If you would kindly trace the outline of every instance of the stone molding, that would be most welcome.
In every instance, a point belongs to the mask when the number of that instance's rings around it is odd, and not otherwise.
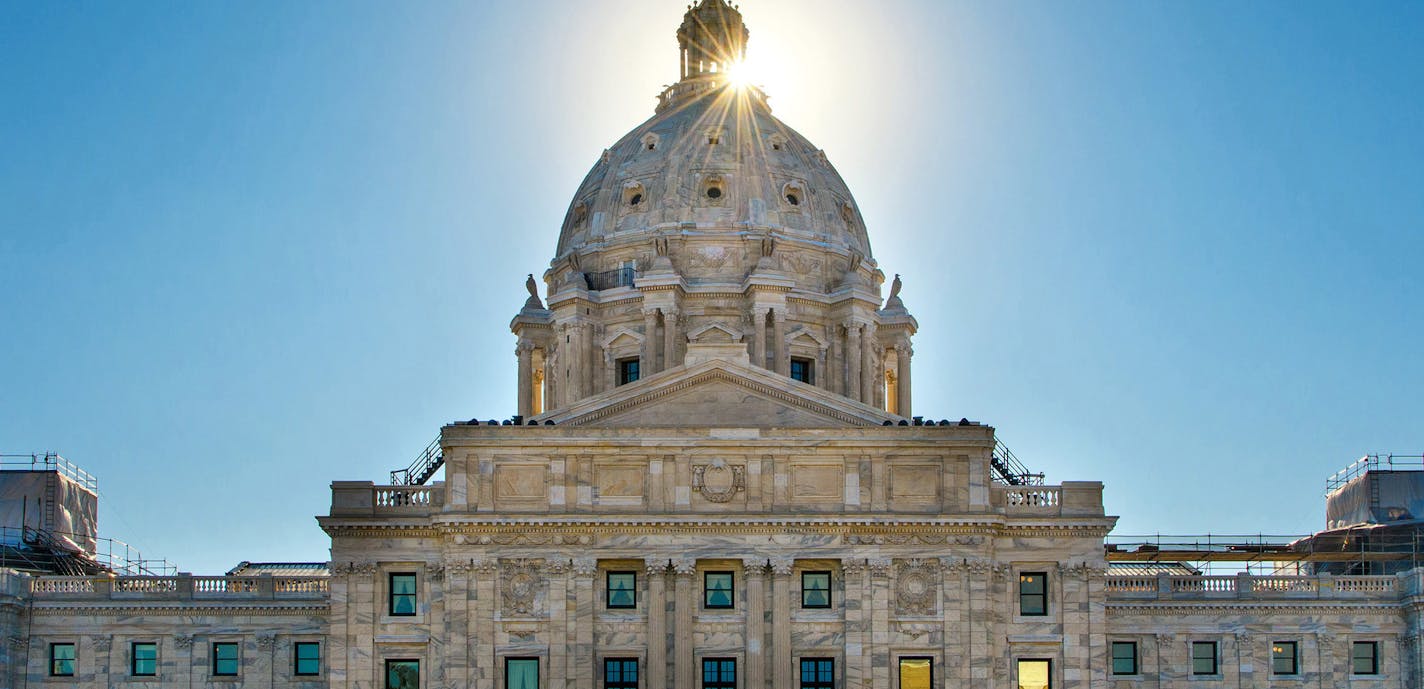
[[[325,601],[315,604],[293,605],[280,602],[269,607],[258,605],[192,605],[190,601],[182,601],[182,606],[163,605],[168,601],[158,600],[146,605],[138,602],[115,605],[92,605],[77,601],[73,604],[59,603],[36,603],[31,609],[32,614],[50,616],[58,615],[121,616],[230,616],[261,615],[265,616],[324,615],[329,611],[329,604]]]
[[[696,573],[696,561],[692,559],[683,558],[672,560],[672,568],[674,576],[683,577],[689,577]]]
[[[257,634],[256,640],[258,648],[265,651],[269,651],[276,647],[276,635],[269,633]]]
[[[867,558],[866,562],[866,566],[870,574],[877,577],[885,577],[889,575],[893,561],[889,558],[877,557],[875,558]]]

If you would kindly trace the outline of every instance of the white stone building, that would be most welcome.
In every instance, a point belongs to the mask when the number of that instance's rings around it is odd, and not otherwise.
[[[2,577],[0,681],[11,687],[262,687],[548,689],[775,689],[1392,687],[1419,687],[1420,569],[1394,576],[1110,575],[1104,541],[1116,520],[1104,513],[1098,481],[1042,485],[1007,464],[990,426],[965,420],[924,423],[912,416],[911,342],[918,325],[873,258],[865,221],[825,153],[775,118],[759,90],[729,83],[726,68],[741,58],[748,35],[739,12],[719,0],[700,0],[678,30],[680,80],[664,92],[654,115],[607,149],[573,197],[551,265],[511,324],[518,341],[518,415],[512,422],[448,424],[434,447],[391,485],[337,480],[323,527],[332,540],[329,573],[235,573],[221,577]]]

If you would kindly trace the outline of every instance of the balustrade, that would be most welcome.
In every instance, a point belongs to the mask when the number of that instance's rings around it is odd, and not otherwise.
[[[323,598],[329,591],[328,577],[214,576],[179,575],[172,577],[93,576],[43,576],[31,578],[30,593],[37,598],[52,597],[142,598],[150,596],[164,598],[234,598],[245,599],[300,598]]]
[[[1347,599],[1372,598],[1392,600],[1398,597],[1400,586],[1395,576],[1258,576],[1243,574],[1221,576],[1206,575],[1186,576],[1107,576],[1105,590],[1109,599],[1175,599],[1188,600],[1210,598],[1298,599]]]

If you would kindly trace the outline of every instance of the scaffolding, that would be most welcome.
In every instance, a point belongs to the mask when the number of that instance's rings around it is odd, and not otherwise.
[[[1325,496],[1328,498],[1353,480],[1371,471],[1415,471],[1424,470],[1424,454],[1373,454],[1364,456],[1327,478]]]

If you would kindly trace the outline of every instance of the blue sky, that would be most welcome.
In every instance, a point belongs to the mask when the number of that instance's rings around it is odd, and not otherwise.
[[[546,2],[8,3],[0,6],[0,366],[0,451],[60,451],[101,479],[101,530],[194,572],[221,572],[241,560],[326,560],[328,543],[312,517],[327,510],[331,479],[375,479],[408,462],[451,419],[507,417],[515,407],[513,339],[505,326],[523,301],[523,275],[546,268],[571,193],[601,150],[650,115],[659,88],[676,77],[675,32],[684,4],[661,1]],[[916,340],[916,410],[934,417],[981,419],[1048,480],[1102,480],[1121,533],[1304,533],[1323,526],[1323,479],[1365,452],[1424,450],[1424,366],[1418,352],[1424,337],[1424,93],[1424,6],[1417,3],[1114,3],[743,0],[752,54],[777,115],[825,149],[858,197],[881,268],[904,276],[904,300],[923,326]]]

